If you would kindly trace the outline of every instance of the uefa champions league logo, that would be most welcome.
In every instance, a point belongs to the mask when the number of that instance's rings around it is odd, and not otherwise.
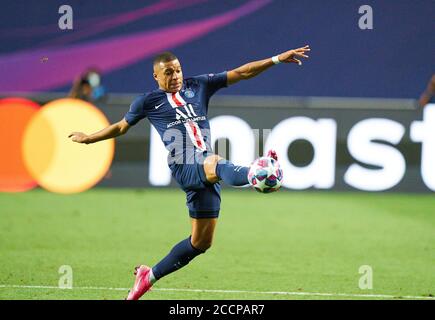
[[[188,89],[184,92],[184,95],[188,98],[192,98],[196,95],[195,94],[192,90]]]

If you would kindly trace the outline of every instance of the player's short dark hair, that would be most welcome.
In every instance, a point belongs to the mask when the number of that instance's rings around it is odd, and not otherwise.
[[[81,86],[86,85],[90,85],[90,82],[85,78],[81,78],[80,80],[80,84]]]
[[[161,63],[160,62],[166,63],[178,59],[172,52],[166,51],[155,56],[153,62],[153,66],[154,66]]]

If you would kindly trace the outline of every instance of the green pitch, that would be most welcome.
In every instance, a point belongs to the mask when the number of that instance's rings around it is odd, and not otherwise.
[[[223,202],[214,244],[207,253],[198,257],[186,267],[162,279],[143,299],[379,299],[420,297],[433,299],[435,292],[435,197],[431,195],[340,193],[303,193],[281,192],[264,196],[250,190],[224,190],[222,195]],[[0,194],[0,299],[124,299],[134,280],[132,273],[134,266],[141,263],[153,265],[166,255],[173,245],[190,234],[190,225],[183,192],[178,190],[156,189],[135,190],[95,189],[81,194],[68,196],[52,194],[41,190],[20,194]],[[59,289],[59,268],[64,265],[71,266],[73,274],[73,289]],[[369,276],[368,272],[360,275],[359,268],[365,264],[372,268],[372,289],[359,289],[360,278]]]

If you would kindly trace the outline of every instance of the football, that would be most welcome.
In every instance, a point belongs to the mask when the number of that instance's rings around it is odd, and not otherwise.
[[[263,193],[269,193],[274,192],[280,189],[282,184],[283,178],[283,173],[277,160],[270,157],[260,157],[253,162],[250,167],[248,175],[248,179],[251,186],[257,191]]]

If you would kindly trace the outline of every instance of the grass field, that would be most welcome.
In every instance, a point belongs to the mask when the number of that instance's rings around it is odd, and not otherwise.
[[[435,291],[435,197],[431,195],[393,194],[279,192],[271,195],[263,195],[247,190],[231,190],[223,189],[221,214],[213,247],[204,255],[199,256],[186,267],[162,279],[143,299],[362,299],[419,298],[434,299]],[[132,190],[110,189],[95,189],[84,193],[69,196],[53,194],[40,190],[19,194],[0,194],[0,299],[124,299],[134,280],[132,272],[135,265],[142,263],[153,265],[168,252],[175,243],[189,235],[190,225],[183,192],[178,190],[158,189]],[[73,290],[57,289],[60,276],[58,271],[61,265],[70,265],[73,271]],[[373,289],[359,289],[359,267],[368,264],[373,269]]]

